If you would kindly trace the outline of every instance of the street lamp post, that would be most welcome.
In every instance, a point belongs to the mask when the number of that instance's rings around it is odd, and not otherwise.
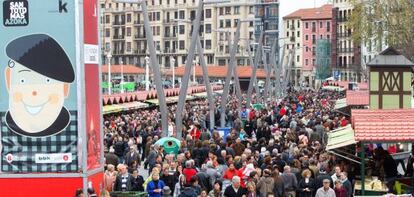
[[[107,56],[108,60],[108,64],[107,62],[108,68],[108,94],[111,95],[112,93],[112,83],[111,79],[112,81],[111,76],[111,60],[112,56],[110,52],[108,52]]]
[[[121,85],[121,93],[124,93],[124,78],[123,65],[123,61],[122,60],[120,61],[121,67],[121,83],[120,81]]]
[[[196,83],[196,68],[197,62],[195,59],[193,62],[194,66],[193,67],[193,85],[197,84]]]
[[[174,57],[171,58],[172,70],[172,85],[174,89],[175,87],[175,61]]]
[[[145,58],[146,63],[145,72],[145,90],[148,91],[149,91],[149,65],[150,59],[147,55]]]

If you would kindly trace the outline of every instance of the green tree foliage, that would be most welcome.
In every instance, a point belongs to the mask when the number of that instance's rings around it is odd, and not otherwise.
[[[391,46],[395,48],[412,60],[414,60],[414,0],[352,0],[351,2],[354,7],[352,14],[349,19],[347,24],[349,28],[353,29],[352,39],[353,39],[355,43],[362,43],[370,41],[376,41],[377,47],[381,47],[381,40],[385,41],[386,45]]]

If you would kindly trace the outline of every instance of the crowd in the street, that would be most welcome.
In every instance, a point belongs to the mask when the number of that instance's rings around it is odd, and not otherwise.
[[[349,124],[349,118],[333,110],[333,101],[343,96],[339,92],[304,90],[290,92],[282,100],[270,99],[264,102],[262,109],[246,108],[243,100],[241,111],[237,108],[240,98],[233,96],[229,99],[226,111],[226,125],[232,128],[228,136],[221,136],[218,131],[209,131],[209,108],[207,100],[203,99],[187,102],[184,108],[183,135],[178,154],[165,154],[164,147],[154,143],[161,138],[160,113],[156,108],[109,115],[104,117],[105,149],[105,189],[110,192],[117,191],[146,191],[150,197],[168,196],[179,197],[191,196],[228,197],[255,197],[288,196],[347,197],[353,195],[352,181],[359,172],[356,166],[349,161],[325,152],[326,132]],[[174,121],[175,105],[169,105],[169,136],[176,136]],[[220,97],[216,97],[215,124],[220,124]],[[149,177],[141,176],[140,168],[142,165],[148,171]],[[253,97],[253,103],[257,99]]]

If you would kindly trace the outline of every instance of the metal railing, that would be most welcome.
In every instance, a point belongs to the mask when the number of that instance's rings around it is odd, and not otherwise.
[[[115,35],[114,34],[113,39],[123,39],[126,37],[123,35]]]

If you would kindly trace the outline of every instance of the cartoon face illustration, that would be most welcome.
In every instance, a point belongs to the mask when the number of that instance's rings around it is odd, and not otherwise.
[[[6,122],[8,127],[13,131],[21,135],[37,137],[47,136],[55,134],[66,128],[70,120],[70,115],[64,106],[64,99],[68,97],[69,93],[69,85],[74,79],[74,72],[71,64],[66,54],[59,44],[52,38],[43,34],[36,34],[18,38],[9,43],[6,48],[6,52],[10,59],[5,70],[6,87],[9,93],[9,110],[6,114]]]

